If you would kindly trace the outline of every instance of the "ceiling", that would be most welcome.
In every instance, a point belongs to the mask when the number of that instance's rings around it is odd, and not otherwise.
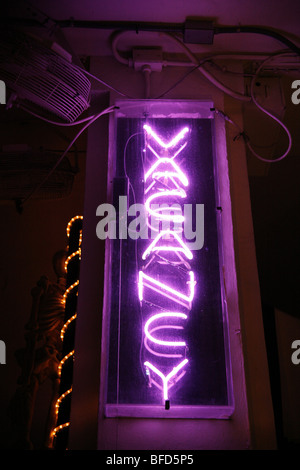
[[[55,20],[67,20],[71,18],[78,20],[119,21],[165,23],[184,23],[187,17],[194,17],[213,21],[216,26],[259,26],[269,28],[281,33],[300,46],[300,1],[294,0],[225,0],[153,0],[149,1],[141,0],[45,0],[11,0],[6,7],[8,14],[19,18],[34,17],[41,19],[47,16]],[[240,34],[238,40],[236,34],[216,35],[212,46],[192,46],[195,51],[233,51],[268,52],[282,49],[282,45],[275,40],[262,35],[250,34]],[[106,30],[84,29],[74,28],[64,28],[63,32],[67,40],[78,55],[106,55],[111,53],[109,38],[112,31]],[[154,34],[139,33],[139,35],[132,33],[129,41],[145,45],[150,41],[158,41]],[[159,36],[159,44],[172,51],[174,47],[173,43]],[[122,46],[126,48],[126,42]]]

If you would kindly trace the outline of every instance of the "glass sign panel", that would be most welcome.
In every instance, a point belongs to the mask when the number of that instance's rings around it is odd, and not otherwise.
[[[107,281],[109,304],[109,324],[107,333],[109,340],[106,380],[106,416],[221,418],[229,417],[233,410],[226,308],[223,296],[222,275],[222,240],[218,220],[220,216],[216,179],[217,171],[214,150],[214,114],[210,102],[160,101],[118,102],[119,109],[116,114],[112,171],[112,203],[98,207],[97,236],[109,242],[109,274]]]

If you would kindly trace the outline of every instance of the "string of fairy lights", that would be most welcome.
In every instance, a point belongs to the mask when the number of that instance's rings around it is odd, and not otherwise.
[[[83,217],[79,215],[72,218],[67,225],[66,231],[68,243],[67,256],[64,267],[66,272],[66,289],[63,296],[62,302],[65,309],[65,316],[64,323],[61,329],[60,336],[62,343],[62,357],[58,366],[59,388],[59,395],[55,404],[55,426],[51,432],[52,447],[58,449],[67,449],[68,431],[70,424],[70,406],[72,391],[73,365],[75,354],[74,348],[75,328],[75,321],[77,317],[77,301],[79,281],[79,271],[81,256],[82,234],[82,223]]]

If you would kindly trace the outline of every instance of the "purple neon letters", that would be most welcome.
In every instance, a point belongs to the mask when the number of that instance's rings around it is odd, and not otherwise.
[[[189,262],[194,256],[182,239],[179,231],[174,228],[175,223],[184,222],[184,216],[176,214],[176,209],[172,211],[166,211],[161,207],[152,209],[151,203],[161,201],[172,204],[175,200],[187,198],[186,190],[189,184],[187,176],[174,159],[183,152],[188,142],[189,128],[184,126],[171,140],[166,141],[154,131],[150,125],[144,125],[146,148],[150,156],[149,168],[145,168],[144,180],[145,186],[145,206],[150,227],[150,220],[157,219],[158,223],[166,221],[170,223],[169,229],[161,229],[155,238],[143,252],[142,257],[144,264],[138,275],[138,293],[140,302],[146,302],[151,311],[144,324],[144,340],[143,345],[149,359],[144,362],[150,386],[154,386],[161,390],[163,401],[168,401],[170,397],[170,389],[184,377],[188,362],[186,341],[178,333],[184,330],[184,325],[188,318],[195,292],[195,278]],[[175,276],[178,265],[182,267],[185,281],[171,285],[169,280],[164,278],[164,269],[166,265],[173,267]],[[155,295],[156,301],[152,302],[151,296]]]

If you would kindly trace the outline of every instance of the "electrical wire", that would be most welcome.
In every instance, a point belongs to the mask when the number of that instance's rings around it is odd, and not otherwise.
[[[262,61],[271,56],[268,54],[256,55],[252,54],[250,55],[246,55],[238,53],[218,53],[207,56],[200,60],[199,64],[195,66],[195,65],[189,62],[180,62],[172,61],[169,63],[173,66],[192,66],[193,68],[188,71],[178,80],[165,91],[160,94],[155,98],[157,99],[161,98],[170,92],[182,82],[191,74],[198,69],[199,65],[201,65],[208,63],[215,67],[224,74],[228,74],[239,75],[245,77],[253,77],[255,73],[246,73],[227,70],[222,69],[222,67],[213,62],[213,59],[220,59],[227,58],[236,59],[237,57],[243,60],[250,60]],[[283,52],[290,55],[290,52],[283,51],[279,51],[278,54],[280,54]],[[168,60],[164,65],[169,65]]]
[[[18,202],[19,208],[20,210],[36,192],[39,188],[40,189],[64,158],[68,152],[75,142],[84,131],[93,123],[102,116],[112,112],[118,108],[115,106],[111,106],[102,111],[96,115],[85,124],[76,135],[70,143],[67,148],[60,157],[50,171],[45,177],[30,193],[25,199]]]
[[[89,116],[85,118],[72,122],[64,123],[66,122],[61,122],[53,121],[41,115],[34,112],[25,106],[19,103],[18,107],[23,110],[35,117],[44,121],[50,124],[51,124],[63,127],[69,127],[85,123],[85,122],[89,121],[95,117],[95,115]]]
[[[123,57],[119,52],[118,49],[117,44],[120,38],[123,34],[128,34],[128,31],[117,31],[112,35],[111,42],[111,48],[114,56],[118,62],[123,64],[127,66],[131,66],[134,64],[133,63],[132,59]]]
[[[185,34],[186,29],[188,29],[188,21],[181,23],[158,23],[148,22],[126,21],[108,21],[86,20],[77,20],[73,18],[65,20],[56,20],[47,15],[31,5],[32,3],[28,2],[31,9],[36,10],[34,13],[34,19],[26,18],[10,18],[6,16],[4,8],[4,18],[3,22],[6,24],[15,23],[25,26],[33,26],[40,25],[45,26],[50,20],[56,27],[65,28],[81,28],[103,30],[134,31],[136,34],[141,32],[170,33]],[[211,25],[211,31],[213,35],[224,34],[233,34],[248,33],[260,35],[265,35],[280,42],[298,54],[300,54],[300,50],[298,46],[282,34],[272,29],[261,26],[245,26],[241,25],[233,26],[215,26]],[[37,12],[45,17],[42,23],[37,18]],[[199,23],[199,30],[201,30],[201,23]]]
[[[292,144],[292,139],[291,134],[288,129],[282,121],[269,111],[259,104],[254,95],[254,85],[261,70],[273,59],[291,53],[290,50],[273,54],[264,59],[252,77],[250,91],[250,96],[243,95],[227,87],[212,75],[203,67],[204,63],[210,61],[212,57],[223,56],[219,54],[211,56],[199,61],[198,59],[184,43],[178,38],[172,34],[166,32],[162,33],[174,41],[182,48],[191,62],[189,65],[194,64],[194,67],[190,70],[167,90],[155,98],[157,99],[163,97],[196,70],[200,71],[204,77],[208,79],[211,83],[227,94],[239,100],[247,102],[252,101],[261,111],[279,124],[285,131],[288,137],[288,145],[287,149],[280,157],[271,160],[263,157],[256,152],[253,148],[246,133],[239,128],[239,136],[243,136],[246,144],[251,153],[263,162],[271,163],[281,161],[289,154]],[[132,61],[121,56],[117,47],[117,43],[121,35],[126,34],[127,31],[121,31],[114,35],[112,42],[112,48],[115,58],[122,63],[129,66],[132,65]],[[294,52],[298,53],[296,46],[295,46],[288,40],[282,42],[286,45]],[[226,116],[227,120],[236,125],[232,120]],[[176,62],[172,61],[173,66]],[[181,61],[179,65],[183,65]]]
[[[268,116],[274,120],[283,128],[287,135],[288,139],[288,145],[286,151],[279,157],[275,159],[270,160],[263,157],[256,152],[251,145],[249,140],[246,144],[250,151],[260,160],[264,162],[271,163],[278,162],[284,159],[289,153],[291,149],[292,145],[292,139],[291,134],[287,127],[280,119],[270,112],[265,108],[259,104],[254,95],[254,85],[260,72],[264,66],[274,58],[286,54],[284,53],[279,53],[271,56],[262,62],[256,71],[255,75],[252,77],[250,89],[251,98],[256,106],[264,113]]]
[[[156,99],[159,99],[163,97],[175,88],[181,83],[190,75],[195,71],[198,69],[198,65],[196,66],[195,66],[187,72],[184,75],[165,91],[156,97]],[[210,60],[208,57],[207,59],[202,59],[204,60],[200,62],[203,63],[204,63]]]
[[[151,68],[150,66],[146,66],[144,67],[143,67],[142,71],[144,75],[145,81],[145,98],[148,99],[150,98],[151,82]]]
[[[249,102],[251,99],[251,97],[244,95],[233,90],[226,86],[218,80],[211,74],[205,69],[198,59],[192,52],[180,39],[173,35],[168,33],[163,33],[165,35],[181,47],[187,56],[194,65],[197,66],[197,70],[207,79],[214,85],[222,91],[236,99]]]
[[[132,97],[114,87],[91,73],[84,69],[80,69],[81,71],[87,75],[100,83],[106,87],[114,91],[124,97],[126,97],[130,99],[134,99]]]
[[[267,163],[272,163],[277,162],[282,160],[286,157],[290,150],[291,146],[291,139],[289,136],[289,143],[288,150],[282,155],[276,159],[269,160],[264,158],[255,152],[250,143],[249,137],[246,133],[246,132],[241,129],[235,121],[234,121],[227,115],[222,111],[218,109],[215,109],[215,113],[219,115],[226,121],[233,125],[238,131],[238,134],[234,137],[234,141],[238,140],[242,137],[246,146],[250,150],[252,154],[260,160]],[[289,131],[287,130],[287,131],[289,135]]]
[[[243,95],[227,87],[210,74],[202,65],[210,60],[211,56],[200,61],[182,41],[172,34],[164,31],[164,34],[182,48],[192,64],[187,63],[187,65],[195,65],[184,76],[165,92],[156,98],[160,98],[166,94],[174,88],[193,72],[197,70],[213,84],[227,94],[239,100],[248,102],[252,100],[255,105],[264,113],[277,122],[285,131],[288,137],[289,141],[287,149],[281,156],[276,159],[270,160],[263,157],[256,152],[251,145],[249,139],[245,139],[246,134],[239,129],[239,135],[243,135],[246,144],[252,154],[262,161],[269,163],[277,162],[282,160],[289,154],[292,144],[292,140],[291,135],[288,129],[280,119],[259,104],[254,95],[254,83],[263,67],[274,58],[287,54],[288,52],[277,53],[267,58],[261,63],[251,81],[250,96]],[[51,170],[36,188],[20,203],[21,208],[45,182],[61,162],[72,146],[77,139],[86,128],[102,115],[112,111],[116,108],[113,106],[96,115],[87,117],[72,123],[61,123],[47,119],[35,113],[24,106],[20,105],[21,108],[36,117],[54,125],[65,126],[74,126],[79,124],[86,123],[73,140]],[[117,43],[121,35],[128,31],[122,31],[115,34],[112,41],[112,48],[115,58],[120,62],[129,66],[131,65],[131,61],[121,56],[117,47]],[[118,90],[84,69],[83,72],[100,83],[125,97],[132,98]],[[150,75],[145,70],[146,90],[146,96],[148,99],[150,92]],[[294,52],[299,53],[296,47],[291,47],[290,41],[284,42]],[[234,32],[227,29],[226,32]],[[181,65],[186,63],[181,61]],[[165,62],[166,66],[169,63]],[[173,61],[172,64],[177,63]]]
[[[230,58],[235,59],[237,58],[244,59],[258,60],[261,61],[271,56],[269,54],[255,55],[246,55],[238,53],[234,54],[235,53],[218,53],[207,56],[200,60],[199,65],[195,65],[188,62],[182,62],[170,61],[171,65],[176,66],[179,64],[179,66],[187,65],[185,66],[192,66],[193,68],[188,71],[178,80],[171,86],[165,91],[156,97],[156,99],[162,98],[176,87],[182,82],[191,74],[201,65],[208,63],[214,66],[222,72],[228,74],[241,75],[245,77],[253,77],[255,73],[247,73],[239,72],[228,70],[224,70],[212,60],[215,59]],[[281,51],[277,54],[284,52],[286,51]],[[170,64],[166,61],[166,65]],[[290,54],[289,51],[285,53]]]
[[[262,62],[256,71],[256,72],[252,78],[251,83],[250,90],[251,98],[256,106],[265,114],[274,120],[283,128],[287,135],[288,139],[288,145],[286,151],[280,156],[275,159],[267,159],[263,157],[254,150],[246,133],[231,119],[227,115],[221,111],[216,109],[216,113],[222,116],[225,120],[229,122],[236,127],[238,131],[238,135],[233,139],[236,140],[242,136],[247,147],[255,157],[262,161],[266,163],[273,163],[281,161],[288,155],[291,149],[292,145],[292,139],[291,134],[286,125],[277,117],[265,108],[259,104],[254,95],[254,85],[261,71],[267,63],[268,63],[273,59],[279,56],[287,54],[287,52],[280,52],[272,55]]]
[[[242,26],[237,26],[214,27],[214,34],[226,34],[233,33],[237,34],[242,33],[250,33],[254,34],[265,35],[271,38],[275,39],[288,47],[292,51],[299,55],[300,55],[300,48],[287,38],[281,34],[277,32],[263,27],[249,26]]]
[[[226,86],[218,80],[210,73],[203,67],[204,62],[198,60],[198,59],[184,43],[180,39],[173,35],[169,33],[165,32],[164,35],[173,41],[183,49],[184,53],[188,58],[190,62],[178,62],[174,61],[168,62],[169,61],[164,61],[165,66],[171,65],[175,66],[176,65],[181,66],[185,65],[194,67],[196,71],[197,70],[208,80],[222,91],[236,99],[249,102],[252,98],[250,96],[246,96],[235,91]],[[130,67],[134,64],[131,58],[125,58],[119,53],[117,45],[119,40],[122,35],[128,33],[128,31],[119,31],[113,35],[111,43],[111,47],[115,58],[121,63]]]

